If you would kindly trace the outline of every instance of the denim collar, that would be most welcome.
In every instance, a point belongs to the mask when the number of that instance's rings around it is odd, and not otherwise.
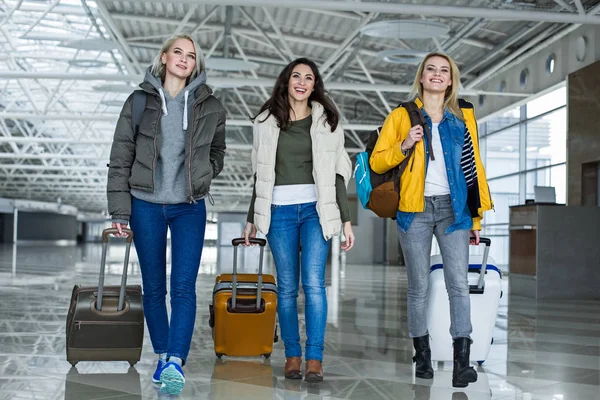
[[[454,122],[459,118],[451,112],[446,108],[445,107],[444,112],[442,119],[440,123],[445,121],[446,120],[453,122]],[[431,119],[424,108],[424,105],[422,101],[418,98],[415,99],[415,104],[419,107],[423,115],[429,123],[430,121],[431,123]]]

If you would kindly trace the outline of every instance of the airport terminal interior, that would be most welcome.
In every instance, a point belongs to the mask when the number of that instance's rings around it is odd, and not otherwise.
[[[593,0],[134,0],[0,0],[0,400],[268,399],[569,400],[600,400],[600,47],[600,1]],[[380,218],[360,203],[354,178],[349,182],[347,192],[355,245],[349,252],[340,251],[341,236],[333,236],[326,267],[327,321],[323,360],[324,382],[316,383],[284,378],[285,353],[281,339],[275,342],[270,357],[217,357],[209,319],[216,276],[232,272],[234,253],[231,240],[242,235],[253,190],[252,150],[253,130],[252,119],[270,95],[280,70],[297,57],[308,57],[317,64],[327,91],[340,111],[346,150],[352,161],[364,150],[369,136],[408,95],[420,62],[429,52],[442,52],[454,58],[461,72],[459,95],[473,104],[477,118],[479,149],[495,209],[484,214],[481,236],[491,239],[486,279],[499,281],[498,309],[493,315],[489,351],[483,360],[471,360],[479,379],[464,388],[452,387],[453,360],[433,358],[434,379],[416,378],[407,320],[407,275],[404,256],[398,241],[396,220]],[[207,207],[206,233],[196,288],[196,319],[189,356],[184,367],[186,382],[180,395],[167,394],[151,380],[157,361],[146,326],[140,360],[132,366],[127,361],[82,361],[73,366],[67,360],[67,317],[74,285],[97,287],[103,253],[102,231],[112,225],[107,204],[107,167],[117,121],[125,100],[137,88],[164,41],[176,33],[189,33],[201,48],[208,84],[227,112],[224,169],[212,182]],[[105,285],[119,286],[126,252],[125,240],[110,237],[106,254]],[[238,272],[256,273],[260,261],[258,246],[239,249]],[[138,255],[132,245],[126,285],[142,285]],[[305,340],[305,298],[301,289],[298,299],[301,340]],[[273,256],[267,245],[263,262],[265,274],[276,274]],[[484,255],[485,245],[469,249],[473,258]],[[170,236],[167,247],[167,280],[171,271]],[[435,239],[431,250],[432,262],[440,251]],[[472,305],[484,297],[476,292],[470,296]]]

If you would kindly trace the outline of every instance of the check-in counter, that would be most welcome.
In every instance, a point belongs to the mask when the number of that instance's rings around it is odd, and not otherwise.
[[[529,204],[510,207],[509,236],[510,241],[509,260],[510,294],[542,299],[600,299],[600,207],[568,206],[555,204]]]

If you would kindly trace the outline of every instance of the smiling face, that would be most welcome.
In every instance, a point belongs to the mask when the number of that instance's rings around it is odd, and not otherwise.
[[[433,56],[426,61],[420,81],[424,91],[439,93],[446,93],[447,88],[452,85],[452,74],[450,64],[447,59],[437,56]]]
[[[294,67],[291,74],[288,84],[288,95],[290,102],[294,100],[298,102],[307,101],[312,93],[315,83],[315,76],[311,68],[307,65],[303,64],[299,64]]]
[[[166,74],[181,79],[187,79],[193,72],[196,65],[196,54],[194,46],[190,40],[184,39],[177,39],[170,48],[169,50],[161,55],[161,61],[166,67]]]

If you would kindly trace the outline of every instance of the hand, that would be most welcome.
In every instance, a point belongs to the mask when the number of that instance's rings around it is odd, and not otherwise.
[[[349,251],[354,245],[355,241],[355,237],[353,231],[352,226],[350,221],[344,223],[343,229],[343,233],[346,240],[341,244],[341,249],[345,251]]]
[[[480,243],[480,231],[476,230],[471,230],[470,233],[470,244],[475,245],[479,245]]]
[[[401,151],[406,151],[413,147],[416,143],[422,140],[424,132],[422,125],[414,125],[409,131],[407,138],[402,142],[401,147]]]
[[[255,225],[249,222],[247,222],[243,230],[243,231],[242,235],[245,240],[245,246],[249,246],[251,245],[249,239],[251,238],[255,238],[257,233],[257,230]]]
[[[128,234],[123,232],[122,230],[127,228],[128,224],[124,224],[115,222],[112,223],[112,228],[116,228],[118,232],[118,234],[114,234],[113,236],[118,237],[128,237]]]

